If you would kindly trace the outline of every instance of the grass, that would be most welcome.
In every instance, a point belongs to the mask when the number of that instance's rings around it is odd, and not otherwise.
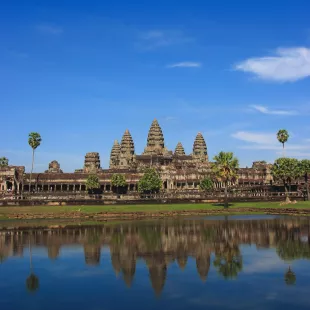
[[[175,211],[186,211],[209,210],[216,210],[223,209],[222,205],[207,203],[203,204],[171,204],[137,205],[112,205],[90,206],[22,206],[14,207],[16,206],[0,207],[0,220],[5,218],[10,214],[37,214],[54,213],[56,214],[62,212],[74,212],[79,211],[85,213],[112,212],[114,213],[129,212],[152,212]],[[285,205],[281,206],[279,202],[251,202],[231,203],[228,207],[232,209],[251,208],[257,208],[258,210],[264,208],[272,208],[276,209],[281,208],[303,209],[310,208],[310,201],[301,201],[294,204]]]

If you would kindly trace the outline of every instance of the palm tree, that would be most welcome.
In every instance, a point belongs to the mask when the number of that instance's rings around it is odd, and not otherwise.
[[[285,144],[288,140],[289,136],[288,131],[284,129],[280,129],[282,130],[279,130],[277,134],[277,138],[280,143],[282,143],[283,149],[283,157],[285,157],[285,152],[284,148]]]
[[[7,167],[8,166],[8,162],[9,162],[7,158],[5,157],[1,157],[0,160],[0,167]]]
[[[37,276],[33,273],[32,258],[31,241],[31,236],[29,236],[29,249],[30,267],[30,271],[31,271],[29,276],[27,277],[26,282],[26,286],[28,291],[31,292],[35,292],[39,287],[39,280]]]
[[[35,132],[32,132],[29,134],[28,143],[32,149],[32,165],[29,182],[29,193],[31,190],[31,182],[34,164],[34,153],[37,147],[40,146],[42,139],[39,133]]]
[[[230,182],[234,182],[237,178],[237,173],[239,166],[239,162],[232,152],[225,152],[221,151],[218,155],[214,156],[213,171],[215,176],[219,181],[224,183],[225,193],[225,208],[229,207],[228,206],[228,187],[230,183]]]
[[[285,274],[285,283],[288,285],[294,285],[296,282],[296,277],[295,273],[291,270],[290,265],[286,273]]]

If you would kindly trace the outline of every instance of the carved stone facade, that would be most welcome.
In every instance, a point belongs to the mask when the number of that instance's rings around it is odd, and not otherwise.
[[[161,176],[163,184],[163,191],[172,193],[177,192],[194,192],[199,190],[199,183],[211,170],[211,164],[208,157],[206,141],[201,133],[198,133],[193,143],[193,149],[191,154],[186,154],[183,146],[181,142],[177,144],[174,152],[167,149],[165,145],[163,132],[156,118],[152,123],[148,133],[146,147],[141,155],[135,153],[135,147],[134,142],[129,130],[125,131],[120,143],[115,139],[110,155],[109,169],[102,169],[100,163],[100,158],[99,153],[95,152],[87,153],[85,157],[84,167],[75,171],[74,173],[64,173],[60,168],[60,164],[55,160],[50,163],[45,173],[33,173],[32,180],[31,191],[38,192],[44,191],[60,192],[69,191],[82,193],[86,190],[85,183],[89,174],[97,174],[103,192],[112,192],[111,180],[113,173],[119,173],[124,174],[128,185],[128,192],[137,192],[137,185],[146,167],[154,167]],[[240,168],[238,181],[235,185],[241,187],[259,187],[270,186],[272,182],[271,169],[271,165],[262,161],[258,162],[254,162],[251,168]],[[0,169],[0,178],[1,183],[0,192],[4,193],[9,190],[21,193],[22,191],[29,192],[29,185],[30,173],[24,173],[25,167],[8,166]],[[220,190],[224,185],[219,182],[215,184],[216,189]]]
[[[63,172],[60,168],[60,163],[59,165],[58,161],[54,160],[53,161],[49,163],[48,171],[47,169],[45,172],[46,173],[63,173]]]

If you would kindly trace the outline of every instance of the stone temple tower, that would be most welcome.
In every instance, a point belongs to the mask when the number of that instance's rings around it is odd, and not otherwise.
[[[100,157],[98,152],[90,152],[85,155],[84,168],[85,169],[83,169],[85,173],[95,173],[101,170],[100,163]]]
[[[119,167],[122,168],[131,168],[133,165],[135,161],[135,152],[134,143],[131,135],[128,129],[127,129],[124,134],[122,138],[120,146],[119,163]]]
[[[206,143],[201,133],[199,132],[196,137],[194,142],[193,149],[193,153],[192,155],[193,159],[203,162],[209,161],[208,160],[207,148]]]
[[[120,145],[117,140],[115,140],[111,151],[110,158],[110,168],[117,168],[119,165],[119,160],[121,149]]]
[[[154,119],[151,125],[148,135],[147,141],[147,145],[144,151],[143,155],[163,155],[169,152],[167,150],[165,147],[163,133],[161,128],[157,120],[155,119]]]
[[[184,148],[181,142],[178,142],[177,146],[176,146],[174,154],[178,156],[186,155],[185,154]]]

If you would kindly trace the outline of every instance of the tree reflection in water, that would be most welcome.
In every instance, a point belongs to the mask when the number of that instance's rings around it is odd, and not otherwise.
[[[100,266],[103,245],[109,248],[111,260],[111,266],[117,275],[121,276],[127,287],[131,287],[135,276],[137,260],[144,261],[148,269],[149,278],[156,295],[160,295],[164,287],[166,279],[169,274],[169,267],[172,263],[176,263],[182,271],[188,266],[190,259],[195,259],[197,273],[202,281],[207,281],[210,269],[214,268],[220,276],[227,280],[237,278],[243,268],[242,245],[254,245],[258,248],[274,248],[280,259],[292,262],[296,259],[310,259],[310,233],[309,218],[280,218],[276,219],[252,220],[200,220],[156,221],[124,223],[120,225],[109,225],[88,227],[83,226],[59,229],[40,229],[5,231],[0,231],[0,258],[4,265],[11,256],[21,256],[24,248],[30,245],[30,275],[25,283],[30,291],[35,291],[39,286],[38,277],[33,273],[32,262],[32,245],[46,248],[47,257],[54,260],[61,256],[61,247],[71,245],[80,245],[84,250],[85,263],[95,268]],[[288,285],[295,284],[296,276],[291,267],[285,273],[284,280]]]

